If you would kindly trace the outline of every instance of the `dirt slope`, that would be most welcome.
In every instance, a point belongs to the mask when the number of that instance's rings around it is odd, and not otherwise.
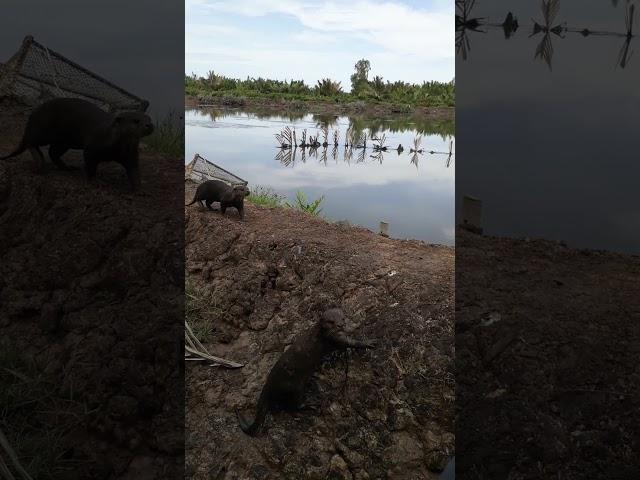
[[[206,346],[214,354],[246,364],[242,369],[229,370],[191,363],[187,364],[186,449],[187,477],[197,479],[335,478],[340,479],[433,479],[454,450],[453,305],[454,249],[419,242],[385,239],[366,230],[335,225],[290,209],[247,206],[245,222],[241,222],[233,209],[226,215],[185,206],[187,281],[210,306],[197,327],[202,331],[211,329]],[[317,312],[330,301],[339,303],[351,319],[350,332],[355,337],[373,339],[379,344],[372,352],[344,354],[328,359],[309,387],[306,402],[317,406],[317,410],[269,415],[261,436],[249,438],[238,427],[234,412],[236,407],[251,414],[269,370],[294,336],[317,320]],[[188,190],[184,200],[190,200],[193,194]]]
[[[183,284],[182,161],[141,155],[144,195],[126,194],[126,176],[119,164],[98,168],[99,186],[87,186],[80,171],[59,173],[50,166],[43,176],[34,174],[29,153],[0,163],[0,339],[7,340],[55,386],[50,394],[71,404],[71,415],[50,415],[42,418],[43,434],[49,429],[62,433],[59,447],[65,456],[35,477],[40,478],[163,478],[182,472],[182,381],[180,348],[183,337]],[[0,120],[0,153],[10,152],[20,140],[25,120],[24,108],[3,105]],[[81,166],[80,154],[70,153],[66,157],[71,165]]]
[[[637,366],[640,350],[640,257],[569,248],[556,242],[482,237],[460,231],[457,236],[456,317],[456,402],[458,435],[456,468],[467,473],[461,479],[527,479],[550,478],[575,479],[640,479],[640,371]]]

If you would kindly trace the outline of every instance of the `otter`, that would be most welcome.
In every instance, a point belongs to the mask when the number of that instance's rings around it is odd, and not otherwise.
[[[16,156],[29,149],[39,172],[43,170],[44,158],[39,147],[49,145],[48,155],[57,168],[64,170],[73,169],[62,161],[61,156],[70,149],[84,150],[84,165],[88,181],[95,179],[98,164],[107,161],[114,161],[119,163],[125,168],[132,190],[139,188],[141,182],[138,161],[138,149],[140,139],[151,134],[154,129],[150,117],[141,112],[134,111],[111,114],[106,112],[91,102],[75,98],[56,98],[40,105],[33,110],[27,122],[23,137],[18,147],[10,154],[0,158],[5,159]]]
[[[236,208],[239,214],[241,219],[244,219],[244,211],[243,207],[244,197],[249,195],[250,191],[246,186],[242,185],[232,187],[222,181],[216,180],[208,180],[199,185],[192,201],[187,206],[191,205],[198,201],[203,208],[202,200],[204,200],[208,209],[213,210],[211,206],[212,202],[220,202],[221,212],[224,215],[227,208],[232,207]]]
[[[322,315],[320,321],[297,337],[292,344],[280,357],[269,373],[257,403],[256,414],[253,422],[249,423],[236,411],[240,427],[248,435],[255,435],[264,422],[267,413],[275,407],[279,407],[288,410],[295,410],[301,406],[306,385],[325,355],[333,351],[349,348],[370,348],[374,346],[373,342],[359,341],[348,338],[344,332],[345,317],[343,311],[338,308],[332,308],[325,311]]]

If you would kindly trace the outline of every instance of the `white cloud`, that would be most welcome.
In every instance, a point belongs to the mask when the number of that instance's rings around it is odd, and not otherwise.
[[[223,24],[212,26],[212,32],[227,36],[223,42],[212,45],[211,39],[206,39],[206,28],[200,24],[194,26],[187,24],[187,65],[194,65],[206,59],[225,67],[221,58],[236,58],[236,64],[249,62],[254,64],[254,74],[263,75],[274,70],[274,61],[281,72],[272,78],[283,78],[282,70],[293,67],[311,72],[305,75],[305,80],[312,82],[328,75],[336,78],[335,71],[343,74],[336,77],[346,85],[356,59],[365,56],[372,61],[372,73],[381,75],[390,80],[400,79],[417,82],[434,79],[449,81],[454,75],[454,21],[453,2],[445,7],[416,9],[398,2],[367,0],[345,3],[323,0],[236,0],[232,2],[215,0],[187,0],[188,17],[206,18],[212,14],[230,14],[255,18],[267,15],[283,15],[294,18],[301,26],[301,32],[289,32],[262,39],[260,32],[242,31],[225,32]],[[329,48],[334,52],[326,58],[321,57]],[[300,62],[305,58],[313,58],[313,62]],[[289,78],[297,74],[284,74]]]
[[[308,30],[330,33],[344,33],[357,34],[387,50],[404,55],[412,55],[425,60],[450,58],[454,57],[454,21],[453,4],[445,11],[429,11],[425,9],[414,9],[399,3],[362,0],[348,4],[329,1],[267,0],[237,0],[233,2],[198,0],[208,8],[224,12],[256,17],[276,13],[293,16]]]

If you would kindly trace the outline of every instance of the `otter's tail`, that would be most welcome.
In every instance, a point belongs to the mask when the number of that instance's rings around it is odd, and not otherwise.
[[[246,420],[236,409],[237,418],[241,429],[247,434],[251,436],[255,435],[264,422],[267,413],[269,408],[269,403],[263,390],[259,399],[257,407],[257,411],[253,422],[250,424]]]
[[[193,204],[198,200],[197,198],[197,194],[196,194],[191,202],[186,205],[189,206]]]

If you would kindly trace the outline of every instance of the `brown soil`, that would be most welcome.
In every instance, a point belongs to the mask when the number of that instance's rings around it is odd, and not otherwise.
[[[118,164],[99,166],[97,186],[87,186],[81,171],[58,172],[48,160],[45,174],[35,174],[29,153],[0,163],[0,339],[8,339],[55,387],[50,396],[72,401],[74,417],[55,415],[51,412],[42,419],[43,430],[69,430],[60,441],[66,456],[48,469],[46,478],[175,478],[183,472],[183,379],[181,350],[183,338],[183,280],[184,276],[182,197],[183,161],[141,154],[144,195],[129,195],[124,170]],[[0,152],[7,153],[19,143],[26,118],[26,108],[3,103],[0,112]],[[65,157],[70,165],[82,167],[80,152],[69,152]],[[9,423],[2,430],[14,434]]]
[[[460,479],[529,479],[550,478],[573,479],[640,479],[640,371],[637,366],[640,353],[640,257],[571,248],[557,242],[488,238],[461,231],[457,235],[456,314],[456,401],[458,437],[457,442],[457,471],[466,473]]]
[[[280,112],[281,113],[302,111],[319,115],[360,115],[392,117],[416,117],[438,121],[455,120],[455,107],[416,107],[408,111],[403,110],[398,106],[391,104],[384,104],[368,103],[363,101],[343,103],[279,99],[248,97],[240,99],[232,97],[217,97],[197,98],[190,96],[185,96],[185,107],[190,108],[205,106],[210,106],[222,108],[239,107],[259,113],[263,112],[268,113]]]
[[[187,284],[211,306],[205,316],[190,319],[200,331],[212,330],[205,344],[212,354],[243,363],[244,368],[231,370],[189,362],[186,374],[186,477],[200,479],[326,479],[435,479],[454,449],[453,302],[453,248],[384,238],[364,229],[336,225],[291,209],[245,206],[246,220],[241,222],[232,208],[225,216],[193,206],[185,207]],[[377,341],[375,350],[331,356],[312,381],[304,402],[318,407],[315,411],[269,414],[262,433],[253,439],[240,430],[234,412],[235,407],[251,415],[268,372],[292,339],[316,320],[323,305],[333,301],[342,307],[350,319],[350,335]],[[190,202],[194,187],[188,187],[184,199]]]

